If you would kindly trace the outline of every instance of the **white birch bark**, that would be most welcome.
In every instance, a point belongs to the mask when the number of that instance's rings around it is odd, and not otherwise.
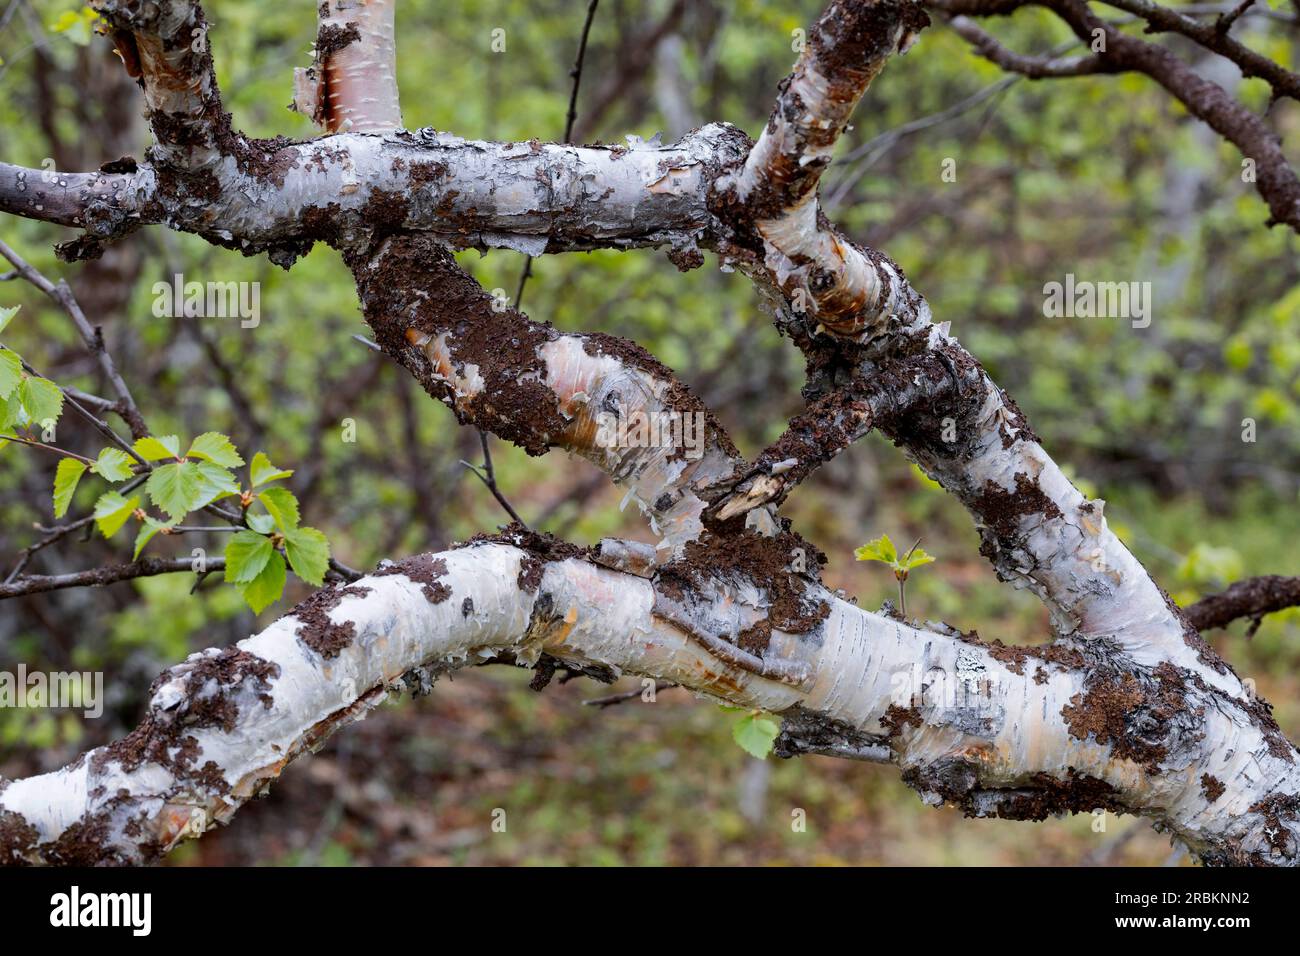
[[[1210,860],[1283,859],[1300,829],[1292,815],[1250,812],[1256,803],[1300,790],[1300,768],[1276,755],[1247,718],[1203,690],[1188,701],[1205,706],[1204,737],[1187,733],[1173,772],[1150,773],[1107,743],[1077,733],[1065,715],[1087,688],[1081,671],[1040,659],[1003,660],[981,645],[938,630],[919,630],[823,594],[832,609],[820,628],[807,635],[774,634],[768,657],[809,674],[804,690],[731,666],[656,613],[652,582],[571,558],[549,559],[509,545],[485,543],[418,559],[362,579],[313,609],[312,601],[231,649],[202,651],[164,674],[153,688],[147,720],[128,741],[89,753],[64,770],[6,784],[0,792],[0,860],[7,862],[144,862],[232,817],[241,805],[336,730],[363,717],[390,692],[449,670],[505,655],[528,664],[547,654],[573,665],[601,665],[619,673],[678,683],[718,701],[793,715],[805,734],[813,724],[837,742],[816,749],[895,762],[927,801],[956,801],[970,814],[1036,818],[1051,812],[1104,808],[1145,814]],[[1208,800],[1200,780],[1206,772],[1227,783],[1226,795]],[[527,564],[541,560],[545,566],[531,589]],[[708,610],[723,617],[739,613],[731,601]],[[323,625],[322,609],[334,629],[351,628],[345,642]]]

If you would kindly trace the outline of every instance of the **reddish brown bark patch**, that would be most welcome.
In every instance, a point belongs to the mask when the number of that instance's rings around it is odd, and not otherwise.
[[[417,235],[391,239],[381,253],[347,257],[357,281],[365,315],[381,347],[413,373],[430,394],[451,406],[461,423],[478,425],[523,448],[529,455],[542,455],[566,431],[569,422],[559,411],[556,395],[540,381],[546,377],[546,366],[538,349],[559,335],[549,324],[531,322],[515,308],[503,308],[456,264],[448,249],[428,236]],[[472,363],[485,384],[481,392],[465,402],[431,365],[423,351],[410,342],[413,337],[444,334],[451,360],[460,374]]]
[[[165,672],[155,680],[151,693],[172,680],[177,670],[182,673],[183,691],[179,703],[164,711],[153,705],[141,723],[124,738],[94,752],[91,756],[91,771],[101,772],[110,760],[116,760],[127,773],[146,763],[154,763],[171,771],[178,779],[188,781],[209,792],[225,793],[229,788],[215,763],[208,761],[201,767],[194,767],[201,749],[191,731],[216,727],[228,733],[235,727],[240,714],[238,696],[241,691],[253,690],[264,707],[271,707],[270,682],[280,674],[279,666],[236,647],[229,647],[216,654],[205,654],[197,662],[182,664]]]
[[[1128,810],[1119,800],[1119,792],[1103,780],[1081,773],[1070,767],[1064,780],[1045,773],[1034,774],[1024,787],[1005,791],[996,802],[996,817],[1005,819],[1040,822],[1050,817],[1068,813],[1089,813],[1102,808],[1119,814]]]
[[[1294,840],[1290,830],[1300,824],[1300,796],[1293,794],[1274,794],[1250,806],[1249,812],[1261,814],[1264,819],[1264,835],[1270,846],[1285,857],[1292,857],[1296,851]]]
[[[1203,794],[1208,802],[1213,803],[1219,799],[1226,791],[1225,785],[1216,777],[1208,773],[1201,776],[1201,786]]]
[[[908,725],[913,725],[919,727],[924,723],[920,710],[914,706],[905,708],[895,704],[890,704],[879,722],[886,728],[889,737],[895,737],[901,735]]]
[[[1179,730],[1179,722],[1199,718],[1204,708],[1191,709],[1188,704],[1186,683],[1180,671],[1170,663],[1162,663],[1142,679],[1132,673],[1093,673],[1088,676],[1083,693],[1075,694],[1061,712],[1073,737],[1083,740],[1091,736],[1100,744],[1111,744],[1115,756],[1132,760],[1154,774],[1160,772],[1159,764],[1165,757]]]
[[[318,62],[322,62],[332,54],[347,47],[352,43],[360,41],[361,36],[357,23],[348,23],[343,26],[331,23],[321,24],[319,29],[316,44],[316,50]]]
[[[444,560],[429,554],[420,554],[386,566],[372,573],[374,577],[397,575],[401,574],[420,584],[423,594],[431,604],[439,604],[451,597],[452,591],[450,587],[439,580],[449,571]]]
[[[1021,517],[1035,515],[1047,519],[1062,517],[1061,510],[1052,499],[1043,492],[1036,482],[1023,473],[1017,473],[1015,477],[1016,489],[1009,490],[993,481],[987,481],[979,494],[974,497],[972,504],[980,520],[1001,543],[1013,542],[1019,537]]]
[[[37,831],[19,814],[8,810],[0,811],[0,865],[8,865],[15,866],[28,865],[25,856],[37,846],[39,836]]]
[[[720,580],[742,578],[764,591],[770,603],[765,620],[750,627],[743,634],[745,649],[759,656],[766,650],[773,629],[795,634],[806,633],[816,628],[830,613],[829,603],[808,596],[809,584],[818,580],[820,568],[827,560],[823,553],[798,535],[786,530],[770,538],[747,529],[738,531],[706,529],[699,539],[687,543],[682,558],[661,566],[655,578],[655,589],[678,603],[692,594],[706,595]]]
[[[355,640],[355,623],[350,621],[338,623],[331,620],[329,613],[339,605],[346,595],[363,596],[371,592],[364,586],[348,585],[341,587],[322,588],[318,590],[292,610],[290,614],[302,622],[295,634],[304,644],[326,659],[334,659]]]
[[[519,548],[547,561],[556,561],[571,558],[585,559],[590,556],[592,549],[570,543],[545,532],[533,531],[516,522],[511,522],[495,533],[477,533],[464,544],[468,547],[487,543],[510,545]]]

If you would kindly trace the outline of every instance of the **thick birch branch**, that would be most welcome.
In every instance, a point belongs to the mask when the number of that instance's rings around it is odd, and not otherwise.
[[[855,246],[817,212],[814,192],[798,191],[798,212],[779,218],[780,229],[764,228],[764,200],[754,205],[748,197],[760,195],[758,171],[774,168],[768,141],[784,144],[779,169],[819,167],[833,145],[833,137],[808,138],[804,129],[839,131],[844,126],[843,95],[812,98],[823,85],[799,79],[821,62],[867,63],[855,75],[869,79],[900,44],[865,40],[857,31],[821,32],[822,43],[810,45],[781,93],[767,128],[738,176],[720,178],[714,203],[734,231],[720,246],[731,250],[776,309],[778,323],[808,355],[813,394],[834,399],[846,369],[868,383],[900,359],[929,355],[942,359],[917,374],[931,378],[936,401],[879,427],[968,508],[980,529],[985,553],[1003,579],[1033,590],[1048,606],[1059,635],[1111,644],[1143,667],[1171,662],[1235,697],[1244,693],[1238,677],[1214,654],[1105,523],[1103,501],[1086,501],[1041,446],[1022,413],[944,326],[933,326],[928,305],[886,256]],[[911,16],[889,2],[856,4],[859,17],[884,17],[880,37],[900,37]]]
[[[429,393],[453,409],[458,418],[515,443],[536,456],[555,446],[588,459],[627,491],[663,539],[660,547],[672,555],[701,534],[707,501],[702,494],[745,468],[745,463],[719,423],[670,370],[633,342],[606,334],[562,334],[535,322],[484,290],[458,266],[448,249],[426,236],[396,236],[383,240],[372,250],[349,256],[365,314],[381,347],[415,375]],[[748,524],[768,534],[777,526],[772,509],[755,508]]]
[[[671,257],[683,268],[702,263],[697,247],[712,233],[714,220],[705,202],[719,167],[742,158],[749,142],[737,129],[712,123],[669,147],[635,142],[628,146],[578,147],[559,144],[474,142],[430,129],[373,134],[341,134],[297,144],[250,140],[197,177],[143,163],[131,174],[59,174],[57,182],[42,181],[42,171],[0,163],[0,211],[65,225],[83,226],[98,241],[113,240],[145,224],[161,223],[251,255],[265,253],[286,267],[318,240],[342,248],[364,248],[375,233],[397,229],[429,233],[458,248],[509,248],[532,255],[603,248],[672,247]]]
[[[397,0],[322,0],[318,7],[319,26],[313,68],[295,70],[295,95],[293,108],[331,132],[371,132],[401,127],[400,103],[396,78],[395,14]]]
[[[154,157],[159,164],[201,170],[233,147],[233,138],[228,115],[223,112],[208,41],[208,25],[198,0],[151,0],[137,3],[130,0],[92,0],[91,4],[113,28],[112,38],[129,74],[138,80],[144,93],[146,117],[155,136]]]
[[[916,629],[818,592],[827,616],[807,634],[773,631],[764,655],[770,664],[805,675],[800,688],[734,666],[656,611],[664,584],[594,566],[568,546],[533,540],[520,546],[486,542],[385,567],[350,586],[322,590],[287,616],[234,647],[198,652],[154,682],[147,717],[131,735],[51,774],[0,784],[0,862],[114,864],[147,862],[230,817],[296,759],[403,687],[423,688],[444,671],[496,658],[532,664],[547,655],[578,669],[596,666],[676,684],[721,701],[783,714],[787,719],[780,750],[892,760],[927,801],[956,803],[970,815],[1039,820],[1051,814],[1101,809],[1144,814],[1211,863],[1294,863],[1300,850],[1300,770],[1289,747],[1261,729],[1249,708],[1171,667],[1123,669],[1102,655],[1004,648],[948,632]],[[694,616],[739,626],[754,607],[734,598],[743,579],[719,568],[705,570],[718,596],[696,606]]]

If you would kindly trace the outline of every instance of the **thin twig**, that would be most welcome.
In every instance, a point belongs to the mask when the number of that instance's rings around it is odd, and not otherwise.
[[[67,283],[62,280],[54,284],[0,240],[0,255],[9,261],[19,275],[54,301],[72,320],[87,347],[93,355],[122,404],[119,413],[129,427],[134,438],[141,438],[148,434],[148,429],[127,385],[119,373],[98,329],[89,322]]]
[[[481,428],[478,432],[483,453],[483,464],[481,468],[463,460],[460,462],[478,477],[485,485],[514,521],[527,530],[528,526],[519,515],[500,490],[497,483],[493,464],[491,458],[488,435]]]
[[[92,413],[81,404],[75,389],[70,389],[54,383],[64,396],[66,402],[96,428],[101,434],[119,447],[146,470],[152,470],[153,465],[145,460],[135,451],[134,447],[109,426],[107,422]],[[20,356],[19,360],[24,370],[30,375],[49,380]],[[119,410],[119,405],[97,397],[89,396],[96,402],[105,404],[116,411]],[[0,346],[0,349],[7,349],[7,346]]]
[[[143,558],[129,563],[108,566],[60,575],[32,575],[13,582],[0,585],[0,600],[53,590],[87,586],[101,586],[141,577],[193,570],[193,558],[166,558]],[[205,570],[209,572],[224,569],[225,558],[209,558],[205,563]]]
[[[76,459],[88,465],[95,465],[95,460],[66,450],[61,448],[15,434],[5,435],[3,440],[19,443],[53,452],[62,456]]]
[[[616,705],[640,697],[644,692],[644,688],[582,701],[582,705],[604,708]],[[680,686],[676,683],[667,683],[663,684],[656,684],[655,689],[656,695],[661,691],[671,690]]]
[[[35,553],[55,543],[74,532],[84,529],[89,530],[94,521],[93,514],[64,525],[47,528],[38,524],[34,527],[46,536],[20,550],[16,564],[4,580],[4,584],[9,584],[16,580]],[[125,494],[140,486],[147,479],[147,475],[138,475],[119,488],[119,493]]]

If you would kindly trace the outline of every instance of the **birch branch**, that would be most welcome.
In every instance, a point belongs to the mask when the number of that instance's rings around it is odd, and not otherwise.
[[[128,0],[92,0],[91,5],[113,27],[112,39],[129,75],[139,80],[145,98],[145,114],[155,138],[153,154],[159,164],[200,171],[237,146],[228,115],[223,112],[208,40],[208,24],[198,0],[154,0],[145,4]]]
[[[835,141],[825,133],[843,129],[845,93],[816,99],[818,63],[858,63],[859,92],[899,44],[913,16],[887,0],[855,5],[857,22],[875,23],[879,35],[875,41],[852,29],[814,30],[822,39],[808,47],[782,91],[767,128],[738,174],[719,178],[714,204],[733,231],[720,245],[731,251],[773,306],[778,324],[808,356],[812,396],[835,395],[837,378],[846,367],[868,382],[891,363],[924,354],[940,357],[947,374],[934,365],[928,374],[937,380],[951,376],[957,400],[912,408],[906,419],[881,423],[881,429],[932,477],[966,506],[981,531],[982,551],[1003,579],[1031,589],[1047,606],[1059,636],[1111,644],[1138,664],[1150,667],[1169,661],[1236,698],[1245,692],[1239,680],[1208,646],[1105,523],[1103,501],[1086,501],[1042,447],[1020,410],[943,326],[932,325],[929,306],[896,266],[878,252],[857,247],[818,214],[812,185],[788,171],[823,165]],[[766,221],[775,186],[794,181],[794,208]]]
[[[0,210],[33,219],[83,227],[95,242],[113,241],[146,224],[165,224],[250,255],[263,253],[286,267],[318,241],[342,248],[365,246],[378,229],[427,232],[458,248],[508,248],[533,255],[604,248],[625,249],[669,245],[682,263],[700,259],[697,247],[713,226],[706,199],[719,165],[741,159],[748,141],[733,127],[712,123],[668,147],[636,142],[625,146],[577,147],[560,144],[478,142],[430,129],[373,134],[340,134],[297,144],[247,140],[244,152],[214,163],[197,184],[193,176],[143,163],[131,173],[60,174],[55,182],[42,182],[43,171],[0,163]]]
[[[633,342],[606,334],[564,334],[534,322],[482,288],[458,266],[448,250],[427,236],[385,238],[373,250],[348,256],[367,319],[381,348],[411,372],[430,394],[453,409],[460,421],[497,434],[536,456],[555,446],[588,459],[627,491],[663,539],[660,547],[672,555],[701,534],[707,502],[701,493],[743,468],[745,463],[718,422],[670,370]],[[750,523],[767,533],[776,526],[774,513],[759,508]]]
[[[1257,623],[1265,615],[1300,605],[1300,577],[1265,575],[1236,582],[1220,593],[1209,595],[1184,608],[1183,612],[1192,626],[1201,631],[1223,627],[1243,617]]]
[[[196,570],[194,558],[170,558],[146,557],[132,562],[106,566],[78,572],[54,575],[25,575],[0,584],[0,600],[26,595],[76,587],[98,587],[142,577]],[[224,570],[225,558],[213,557],[206,559],[201,574]]]
[[[315,46],[315,63],[310,69],[297,69],[294,74],[295,92],[293,108],[330,132],[372,132],[401,127],[400,103],[396,77],[395,14],[396,0],[322,0],[318,7],[318,34]]]
[[[579,669],[596,665],[685,687],[716,700],[784,715],[783,754],[810,752],[892,761],[929,803],[955,803],[969,815],[1035,820],[1061,812],[1140,812],[1212,863],[1294,863],[1300,850],[1300,769],[1290,748],[1260,727],[1245,706],[1168,667],[1114,672],[1145,735],[1120,731],[1116,701],[1095,682],[1101,658],[983,644],[950,631],[915,629],[818,592],[828,611],[815,630],[801,635],[774,631],[764,654],[771,666],[807,672],[803,689],[738,668],[655,613],[657,583],[593,566],[564,544],[516,546],[487,541],[384,567],[352,585],[323,590],[263,631],[233,647],[196,653],[155,681],[145,719],[131,735],[50,774],[0,784],[0,862],[92,865],[148,862],[231,817],[297,759],[404,687],[424,690],[441,673],[494,658],[534,664],[545,656]],[[738,604],[719,599],[701,611],[735,619]]]

